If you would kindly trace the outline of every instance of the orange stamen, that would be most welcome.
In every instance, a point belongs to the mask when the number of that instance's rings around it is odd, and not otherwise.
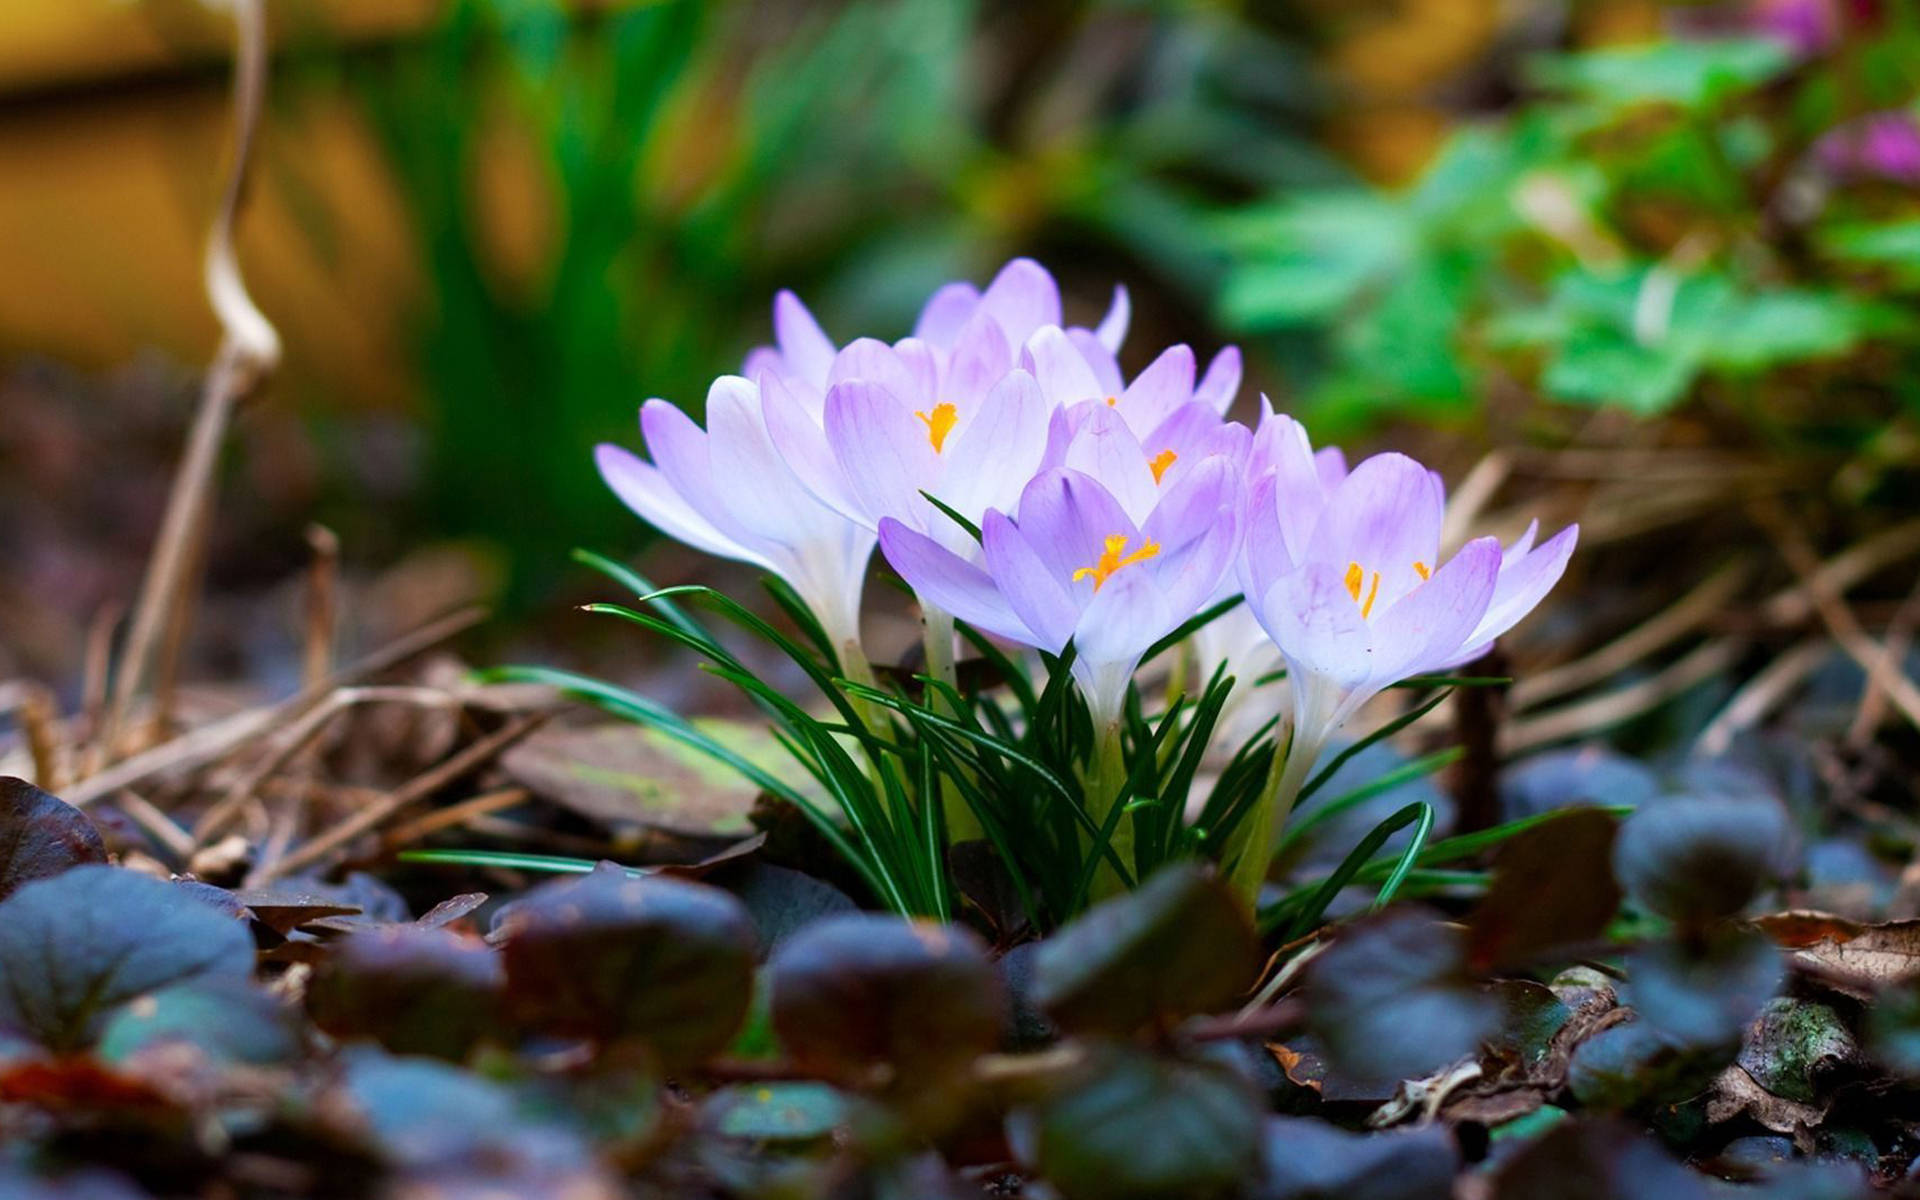
[[[1156,484],[1161,482],[1165,473],[1174,463],[1178,457],[1177,453],[1169,448],[1160,452],[1149,464]]]
[[[1110,407],[1115,407],[1117,404],[1117,397],[1113,396],[1108,396],[1105,401],[1106,405]]]
[[[1351,598],[1360,605],[1363,619],[1369,618],[1373,606],[1377,598],[1380,582],[1380,572],[1371,572],[1371,585],[1368,589],[1363,602],[1360,596],[1368,575],[1358,562],[1351,562],[1343,579]]]
[[[936,453],[941,453],[945,440],[957,423],[958,415],[956,406],[951,403],[942,403],[935,406],[931,412],[917,411],[914,415],[927,426],[929,440]]]
[[[1112,535],[1105,538],[1103,552],[1094,565],[1077,569],[1071,578],[1076,582],[1088,577],[1093,579],[1096,593],[1113,573],[1124,567],[1156,557],[1160,551],[1159,545],[1151,541],[1146,541],[1140,549],[1131,554],[1124,554],[1129,538],[1123,535]]]
[[[1432,573],[1429,567],[1422,562],[1417,561],[1413,563],[1413,568],[1423,582],[1431,578]]]

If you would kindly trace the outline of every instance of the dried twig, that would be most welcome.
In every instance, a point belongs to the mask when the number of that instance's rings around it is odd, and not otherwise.
[[[306,537],[314,556],[308,572],[305,596],[303,650],[303,685],[310,688],[318,684],[331,670],[337,618],[339,539],[330,529],[315,522],[307,527]]]
[[[1870,682],[1878,686],[1910,722],[1920,729],[1920,691],[1885,647],[1872,640],[1845,602],[1840,590],[1821,580],[1822,565],[1807,536],[1780,505],[1768,503],[1755,506],[1756,516],[1773,537],[1780,552],[1800,580],[1814,608],[1840,647],[1866,671]]]
[[[162,845],[180,868],[187,865],[196,848],[193,838],[170,817],[137,792],[122,789],[114,798],[115,805],[126,815]]]
[[[102,763],[117,759],[120,728],[151,671],[158,643],[192,590],[196,537],[211,503],[215,465],[233,413],[275,367],[281,354],[278,334],[250,299],[239,271],[233,243],[234,225],[244,197],[247,172],[265,90],[268,54],[263,0],[230,0],[236,22],[236,55],[233,99],[235,138],[232,166],[212,229],[205,260],[205,288],[223,330],[220,345],[205,382],[181,466],[176,474],[113,688],[94,745]]]
[[[1916,623],[1920,623],[1920,580],[1886,626],[1883,642],[1884,660],[1897,670],[1902,670],[1913,644]],[[1857,753],[1869,743],[1883,720],[1888,694],[1880,679],[1870,672],[1855,715],[1846,736],[1847,746]]]
[[[525,788],[512,787],[487,793],[437,810],[397,827],[382,837],[382,850],[390,852],[446,829],[454,828],[474,820],[525,804],[531,795]]]
[[[1694,754],[1706,757],[1717,757],[1730,749],[1734,736],[1758,723],[1826,660],[1831,651],[1831,643],[1825,637],[1808,640],[1777,656],[1740,688],[1711,720],[1695,742]]]
[[[307,689],[283,701],[244,711],[187,732],[167,742],[130,757],[72,786],[63,798],[79,807],[165,771],[194,769],[223,756],[291,720],[341,686],[388,669],[472,627],[486,617],[484,608],[470,607],[440,618],[334,673],[318,688]]]
[[[1508,757],[1544,745],[1597,733],[1643,714],[1732,665],[1746,646],[1744,640],[1722,637],[1702,644],[1657,674],[1625,688],[1558,708],[1510,725],[1502,739],[1502,755]]]
[[[223,798],[205,811],[193,827],[194,840],[202,844],[221,834],[252,798],[263,782],[278,772],[303,750],[314,743],[335,717],[353,707],[373,703],[398,703],[436,707],[459,707],[459,699],[439,689],[405,686],[340,688],[329,694],[321,703],[304,713],[288,730],[279,745],[231,786]]]
[[[1579,659],[1519,681],[1512,690],[1512,704],[1518,711],[1603,681],[1662,650],[1705,624],[1720,613],[1752,575],[1751,565],[1745,559],[1736,559],[1712,574],[1681,599],[1628,632]]]
[[[544,723],[548,714],[537,713],[516,719],[487,737],[476,741],[442,762],[313,838],[285,858],[256,870],[249,878],[249,886],[263,886],[286,875],[322,861],[354,839],[376,828],[400,811],[481,766]]]

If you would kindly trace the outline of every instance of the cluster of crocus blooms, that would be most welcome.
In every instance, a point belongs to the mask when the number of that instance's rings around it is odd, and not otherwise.
[[[1193,645],[1203,677],[1221,663],[1242,682],[1285,663],[1284,745],[1258,813],[1244,825],[1236,874],[1252,892],[1265,872],[1290,804],[1329,739],[1368,699],[1397,681],[1467,663],[1533,608],[1562,574],[1576,538],[1572,527],[1536,547],[1532,530],[1507,548],[1485,537],[1443,558],[1444,488],[1438,476],[1405,456],[1385,453],[1351,467],[1337,449],[1314,450],[1300,424],[1264,404],[1255,429],[1226,418],[1241,383],[1240,354],[1228,347],[1202,371],[1189,347],[1168,348],[1129,381],[1117,362],[1131,312],[1124,288],[1094,329],[1065,326],[1056,281],[1032,260],[1014,259],[986,287],[949,283],[929,299],[910,336],[892,343],[861,337],[838,347],[795,296],[784,291],[774,301],[774,345],[752,351],[739,375],[720,378],[709,391],[704,431],[669,402],[648,400],[640,415],[651,463],[616,445],[598,448],[600,472],[625,504],[665,533],[714,554],[755,564],[783,578],[807,604],[839,651],[848,678],[869,678],[857,623],[862,587],[874,545],[914,592],[926,617],[929,671],[952,678],[953,622],[1054,656],[1073,646],[1072,676],[1090,709],[1101,748],[1091,769],[1090,799],[1110,803],[1120,784],[1111,767],[1129,687],[1146,651],[1201,612],[1238,594],[1246,603],[1206,628]]]

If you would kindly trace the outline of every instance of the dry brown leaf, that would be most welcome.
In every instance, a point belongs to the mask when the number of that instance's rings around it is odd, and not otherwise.
[[[1758,918],[1755,924],[1789,952],[1792,965],[1820,978],[1835,990],[1866,1000],[1881,986],[1920,978],[1920,919],[1873,924],[1857,922],[1833,914],[1795,909]]]
[[[735,771],[671,740],[665,735],[630,723],[607,723],[584,727],[551,727],[534,734],[503,756],[500,766],[514,781],[537,795],[610,825],[640,825],[690,837],[742,837],[752,832],[748,816],[758,789]],[[764,731],[732,722],[700,720],[700,728],[752,760],[784,753]],[[788,775],[800,774],[794,763],[767,761],[769,769]]]
[[[1826,1117],[1828,1105],[1813,1106],[1776,1095],[1763,1088],[1742,1066],[1729,1066],[1715,1081],[1707,1101],[1706,1114],[1709,1123],[1718,1124],[1744,1115],[1773,1132],[1803,1137],[1818,1127]]]

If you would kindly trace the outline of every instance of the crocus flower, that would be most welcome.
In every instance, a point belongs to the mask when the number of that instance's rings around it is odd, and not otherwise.
[[[940,366],[966,342],[963,335],[978,317],[995,325],[1008,352],[994,377],[1019,364],[1015,356],[1036,330],[1063,325],[1060,289],[1050,272],[1030,258],[1015,258],[1004,265],[984,291],[965,281],[944,284],[929,299],[916,320],[910,346],[901,345],[917,367]],[[741,374],[756,381],[768,373],[778,375],[810,413],[821,416],[839,350],[804,304],[791,291],[781,290],[774,301],[775,345],[756,348],[747,357]],[[1104,362],[1112,362],[1125,336],[1130,319],[1130,301],[1124,288],[1116,287],[1112,305],[1095,330],[1067,329],[1063,335]],[[838,378],[850,378],[843,369]]]
[[[1075,644],[1074,676],[1100,725],[1118,721],[1131,677],[1146,649],[1193,615],[1227,569],[1237,538],[1233,463],[1222,455],[1196,466],[1136,517],[1115,493],[1088,474],[1063,467],[1043,471],[1024,490],[1014,517],[990,509],[982,525],[983,563],[978,565],[896,520],[883,520],[879,535],[886,558],[915,591],[949,613],[990,634],[1055,654]]]
[[[1043,327],[1026,340],[1020,364],[1035,376],[1051,407],[1064,408],[1087,402],[1102,402],[1119,413],[1138,437],[1146,438],[1184,404],[1198,403],[1222,415],[1231,405],[1241,382],[1242,366],[1238,349],[1230,346],[1220,350],[1196,384],[1196,359],[1190,347],[1179,345],[1168,348],[1131,382],[1124,385],[1117,365],[1109,355],[1105,360],[1095,358],[1085,341],[1057,328]]]
[[[1920,122],[1913,113],[1903,110],[1891,110],[1872,114],[1829,131],[1815,145],[1814,152],[1817,160],[1826,171],[1837,176],[1878,179],[1902,185],[1920,185]]]
[[[708,394],[704,432],[674,404],[653,398],[641,408],[640,421],[652,462],[644,461],[624,448],[604,443],[595,452],[601,475],[625,504],[669,536],[718,556],[754,564],[784,579],[806,603],[851,669],[865,668],[859,651],[858,616],[865,571],[876,539],[874,533],[817,500],[792,472],[774,446],[764,422],[761,389],[751,380],[730,376],[715,381]]]
[[[1445,488],[1437,475],[1402,454],[1382,454],[1364,461],[1333,487],[1323,487],[1302,435],[1286,439],[1273,471],[1252,486],[1243,563],[1248,601],[1287,663],[1293,732],[1291,745],[1263,810],[1251,816],[1250,844],[1234,874],[1250,897],[1263,877],[1287,811],[1330,736],[1370,698],[1402,679],[1459,665],[1474,658],[1534,608],[1563,573],[1578,533],[1572,525],[1536,548],[1532,528],[1505,552],[1493,537],[1470,541],[1448,560],[1440,558]]]
[[[1323,509],[1326,495],[1346,478],[1348,470],[1343,451],[1336,445],[1313,450],[1300,423],[1275,411],[1268,397],[1261,395],[1261,418],[1246,452],[1246,479],[1255,482],[1282,471],[1277,502],[1297,517]],[[1244,712],[1258,681],[1285,665],[1279,650],[1263,629],[1250,601],[1245,601],[1196,631],[1193,637],[1194,654],[1204,678],[1223,665],[1238,684],[1222,717],[1223,725]],[[1249,586],[1243,570],[1229,574],[1208,606],[1244,593]],[[1274,696],[1286,685],[1278,681],[1266,686]],[[1243,515],[1242,529],[1250,524]]]

